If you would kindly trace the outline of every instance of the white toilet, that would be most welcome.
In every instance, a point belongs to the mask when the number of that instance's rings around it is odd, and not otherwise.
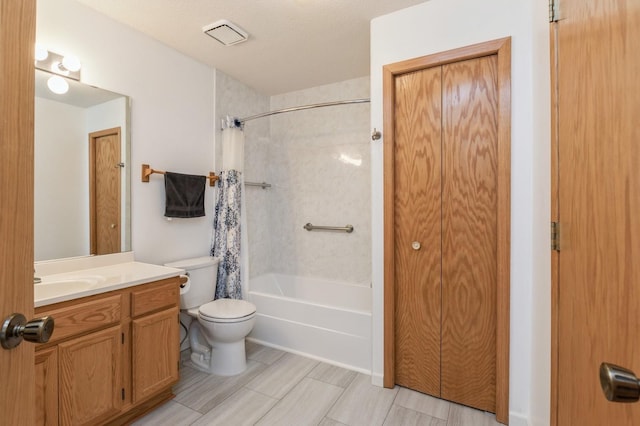
[[[181,294],[180,299],[181,309],[186,310],[189,315],[195,318],[189,328],[189,339],[192,353],[191,360],[195,368],[208,373],[223,376],[231,376],[243,372],[246,368],[245,337],[251,332],[255,321],[256,307],[251,303],[243,300],[223,299],[214,300],[219,259],[212,257],[200,257],[169,263],[164,266],[185,269],[189,278],[188,287]]]

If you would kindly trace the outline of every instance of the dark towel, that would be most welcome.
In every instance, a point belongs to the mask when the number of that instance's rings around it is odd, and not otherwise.
[[[166,200],[165,217],[189,218],[205,216],[204,198],[205,192],[206,176],[200,176],[190,175],[167,172],[165,174],[165,184]]]

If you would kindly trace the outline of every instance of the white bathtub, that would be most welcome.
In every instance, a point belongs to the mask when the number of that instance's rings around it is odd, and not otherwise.
[[[371,287],[343,282],[278,274],[266,274],[249,280],[249,298],[257,307],[256,323],[248,339],[264,345],[303,355],[346,368],[370,374],[371,370]]]

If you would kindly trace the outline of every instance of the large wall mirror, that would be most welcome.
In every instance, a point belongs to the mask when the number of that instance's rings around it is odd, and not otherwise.
[[[130,183],[130,101],[127,96],[69,80],[69,91],[63,95],[55,94],[48,89],[47,81],[52,75],[36,69],[35,131],[35,260],[39,261],[80,256],[105,254],[131,250]]]

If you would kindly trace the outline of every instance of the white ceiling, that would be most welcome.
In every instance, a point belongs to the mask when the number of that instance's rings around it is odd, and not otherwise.
[[[372,18],[424,2],[426,0],[134,0],[77,0],[82,3],[114,19],[132,27],[195,59],[218,69],[266,95],[273,95],[369,75],[369,23]],[[226,47],[203,33],[202,27],[221,19],[226,19],[236,24],[249,33],[249,41]]]

